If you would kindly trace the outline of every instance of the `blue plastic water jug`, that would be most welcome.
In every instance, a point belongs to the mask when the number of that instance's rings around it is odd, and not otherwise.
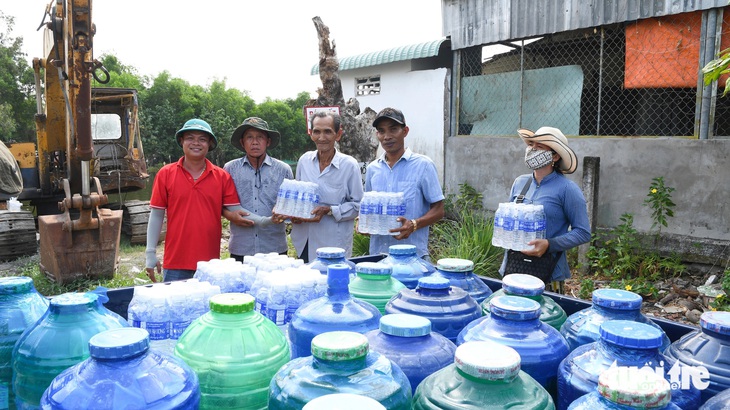
[[[433,275],[438,275],[447,278],[453,286],[459,287],[463,289],[479,303],[492,294],[491,289],[480,279],[473,272],[474,264],[471,260],[452,258],[445,258],[437,261],[436,271]]]
[[[498,410],[509,409],[532,410],[553,410],[555,407],[552,399],[546,390],[528,374],[520,370],[520,356],[513,348],[490,341],[474,341],[465,343],[457,348],[455,355],[455,363],[427,377],[418,387],[413,399],[413,410],[439,410],[444,409],[477,410]]]
[[[730,410],[730,388],[719,393],[705,402],[699,410]]]
[[[574,410],[620,410],[643,409],[670,410],[682,410],[670,401],[670,385],[663,377],[652,372],[643,371],[637,368],[623,368],[615,367],[605,371],[600,375],[596,389],[572,402],[567,409]]]
[[[14,396],[12,388],[12,371],[11,360],[13,348],[23,332],[30,327],[44,314],[48,307],[49,301],[37,292],[30,277],[0,277],[0,409],[14,408]]]
[[[426,318],[408,314],[390,314],[382,317],[380,321],[380,329],[371,331],[365,334],[370,344],[370,350],[380,353],[399,366],[409,379],[413,392],[423,379],[433,373],[449,365],[453,364],[456,345],[442,335],[431,331],[431,322]]]
[[[451,285],[448,279],[440,276],[431,275],[431,276],[419,279],[419,285],[415,290],[403,289],[386,304],[385,312],[389,314],[398,313],[411,314],[428,318],[432,325],[432,330],[455,342],[458,335],[467,324],[481,316],[480,308],[477,302],[463,289]]]
[[[558,374],[558,409],[565,409],[576,399],[595,390],[601,373],[613,366],[644,368],[669,376],[666,361],[659,351],[664,334],[653,326],[633,321],[611,320],[605,322],[599,327],[600,341],[578,347],[561,362]],[[671,392],[673,402],[683,409],[689,410],[696,409],[699,405],[699,391],[695,389],[676,389]]]
[[[661,351],[670,345],[670,340],[659,326],[641,313],[642,297],[635,293],[618,289],[597,289],[592,292],[592,306],[570,315],[561,327],[560,331],[568,342],[572,351],[582,345],[600,340],[599,327],[603,322],[610,320],[631,320],[650,325],[660,330],[663,335]]]
[[[92,337],[89,342],[90,358],[65,370],[55,378],[41,399],[41,407],[45,409],[69,410],[98,408],[111,410],[134,409],[197,409],[200,398],[198,379],[194,371],[180,359],[149,349],[149,334],[145,329],[127,327],[102,332]]]
[[[499,296],[504,295],[525,297],[536,301],[540,304],[541,308],[540,320],[545,323],[559,330],[567,318],[566,312],[551,298],[543,294],[545,287],[544,282],[536,277],[524,274],[512,274],[505,276],[502,280],[502,289],[495,292],[481,303],[482,312],[485,317],[489,314],[489,305],[492,298]]]
[[[269,410],[295,410],[302,409],[304,405],[315,398],[331,393],[353,393],[369,397],[377,401],[390,410],[410,410],[412,394],[408,379],[398,366],[379,353],[369,351],[367,338],[360,333],[344,331],[335,331],[317,335],[311,342],[311,356],[294,359],[279,370],[270,385]]]
[[[673,343],[663,352],[668,363],[664,365],[671,367],[677,362],[682,366],[686,366],[699,370],[703,367],[709,371],[709,385],[700,392],[703,403],[726,389],[730,388],[730,312],[722,311],[710,311],[702,314],[700,321],[700,330],[689,333]],[[690,373],[689,369],[681,375]],[[707,378],[702,379],[707,382]]]
[[[410,289],[415,289],[420,278],[425,277],[435,272],[435,267],[429,262],[417,256],[417,246],[409,244],[389,245],[389,254],[379,262],[391,266],[393,278],[398,280]]]
[[[89,354],[88,341],[95,335],[103,331],[124,326],[112,316],[100,313],[101,309],[98,303],[98,295],[91,293],[66,293],[53,298],[48,309],[41,318],[18,339],[13,351],[13,367],[14,375],[13,386],[17,407],[21,409],[38,408],[43,393],[49,386],[52,380],[64,370],[88,358]]]
[[[346,264],[349,268],[350,278],[354,278],[356,274],[355,268],[356,264],[346,259],[346,253],[345,249],[337,247],[324,247],[316,249],[316,254],[317,256],[315,260],[306,265],[313,269],[319,270],[323,275],[327,275],[327,266],[335,264]]]
[[[505,295],[492,299],[490,309],[490,316],[478,325],[468,330],[466,329],[460,334],[457,343],[461,344],[470,341],[490,340],[513,348],[521,355],[521,368],[539,383],[555,398],[557,393],[557,376],[559,363],[569,354],[569,348],[567,343],[557,330],[540,321],[540,306],[538,302],[525,298]]]
[[[305,303],[295,312],[289,325],[289,337],[293,359],[311,355],[311,341],[318,334],[337,330],[364,333],[378,328],[381,314],[377,308],[368,302],[352,298],[348,288],[350,270],[348,265],[340,264],[328,265],[328,287],[326,296]]]

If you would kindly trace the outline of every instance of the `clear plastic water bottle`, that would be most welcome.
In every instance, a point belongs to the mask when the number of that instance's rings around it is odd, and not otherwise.
[[[505,203],[505,211],[503,220],[503,247],[506,249],[512,249],[514,241],[515,223],[515,211],[513,203]]]
[[[535,239],[546,239],[546,217],[543,205],[536,205],[535,232]]]
[[[361,201],[360,206],[358,228],[359,232],[368,234],[372,232],[372,218],[373,220],[372,211],[373,211],[372,202],[373,197],[371,192],[365,192]]]
[[[406,209],[404,195],[400,192],[396,193],[388,193],[388,199],[386,207],[386,229],[389,230],[399,228],[402,224],[398,220],[399,217],[404,217]]]
[[[278,326],[282,327],[286,324],[285,320],[287,307],[287,300],[286,283],[278,278],[272,278],[271,285],[267,298],[266,308],[267,310],[266,317]]]

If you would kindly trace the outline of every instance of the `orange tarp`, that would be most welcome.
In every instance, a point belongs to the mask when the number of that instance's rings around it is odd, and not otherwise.
[[[702,12],[698,11],[664,17],[645,19],[627,25],[625,29],[626,39],[626,63],[624,88],[693,88],[697,86]],[[726,12],[722,27],[723,34],[721,44],[721,50],[730,46],[730,32],[725,35],[729,26],[730,12]],[[720,84],[724,84],[723,78]]]

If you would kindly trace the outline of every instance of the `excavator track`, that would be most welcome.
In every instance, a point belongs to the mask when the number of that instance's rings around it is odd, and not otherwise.
[[[0,261],[5,261],[14,260],[24,256],[35,255],[38,250],[38,246],[36,236],[36,227],[34,217],[32,213],[25,211],[0,211]]]
[[[130,244],[146,244],[146,239],[147,227],[150,211],[149,201],[133,200],[126,201],[122,207],[123,213],[122,232],[126,235],[130,237]],[[165,218],[160,236],[160,241],[164,241],[166,232],[166,220]]]

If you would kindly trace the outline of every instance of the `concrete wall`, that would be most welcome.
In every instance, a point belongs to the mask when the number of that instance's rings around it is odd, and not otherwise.
[[[620,224],[620,216],[625,213],[634,214],[634,227],[641,232],[649,231],[652,224],[650,208],[643,205],[653,178],[663,176],[666,185],[675,188],[672,198],[676,205],[674,217],[668,219],[668,226],[661,231],[673,236],[681,236],[690,241],[710,240],[720,244],[725,258],[729,255],[730,231],[730,139],[698,140],[667,138],[570,138],[569,143],[579,157],[579,169],[569,177],[581,186],[583,156],[600,157],[597,223],[598,227],[613,227]],[[458,136],[447,138],[446,145],[445,191],[458,193],[458,184],[466,182],[483,194],[485,208],[495,210],[499,202],[506,201],[515,176],[529,172],[524,163],[524,145],[519,137]]]
[[[443,68],[419,71],[411,71],[411,61],[404,61],[352,70],[340,71],[340,77],[345,101],[355,97],[355,78],[381,74],[381,94],[357,97],[362,112],[367,106],[377,112],[388,106],[400,109],[404,114],[410,131],[406,141],[406,146],[419,153],[429,156],[435,163],[441,180],[443,183],[444,165],[444,142],[446,131],[450,75],[450,70]],[[383,152],[379,148],[378,155]]]

